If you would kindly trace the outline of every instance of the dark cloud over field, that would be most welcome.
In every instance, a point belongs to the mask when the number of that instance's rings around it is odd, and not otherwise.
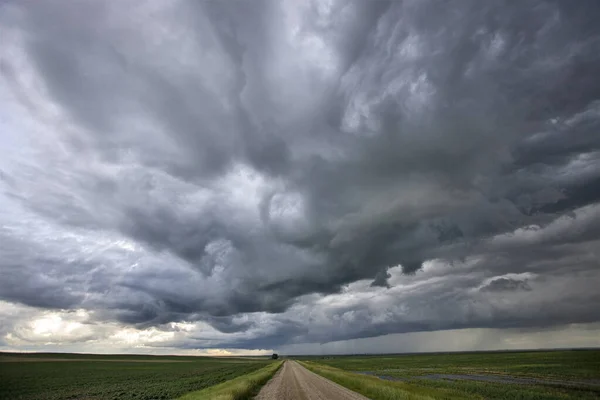
[[[596,1],[397,1],[99,2],[91,1],[8,1],[0,4],[0,301],[59,312],[78,310],[83,339],[93,336],[101,322],[130,329],[170,331],[160,346],[266,348],[304,342],[325,342],[407,332],[467,328],[538,328],[599,321],[600,173],[600,8]]]

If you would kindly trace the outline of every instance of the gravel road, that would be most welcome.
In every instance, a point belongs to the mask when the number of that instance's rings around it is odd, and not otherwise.
[[[259,400],[368,400],[368,398],[347,389],[308,370],[296,362],[287,360],[282,367],[270,381],[266,384],[255,398]]]

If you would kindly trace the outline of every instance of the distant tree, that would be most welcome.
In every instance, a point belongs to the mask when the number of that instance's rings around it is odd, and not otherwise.
[[[279,354],[275,353],[272,355],[272,359],[278,359],[278,355]]]

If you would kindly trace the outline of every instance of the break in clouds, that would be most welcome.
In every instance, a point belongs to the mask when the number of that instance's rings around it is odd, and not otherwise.
[[[271,1],[63,1],[3,1],[0,9],[0,344],[12,348],[43,342],[78,343],[119,339],[159,347],[268,349],[298,343],[323,343],[389,334],[471,328],[540,330],[600,321],[600,268],[600,7],[596,1]]]

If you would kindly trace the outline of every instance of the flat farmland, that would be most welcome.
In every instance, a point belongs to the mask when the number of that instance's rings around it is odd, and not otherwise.
[[[492,352],[430,354],[359,356],[297,357],[310,370],[375,400],[400,398],[465,399],[600,399],[600,350],[575,350],[566,351]]]
[[[266,358],[220,358],[198,357],[99,355],[69,354],[28,354],[0,353],[0,400],[47,400],[70,399],[102,400],[106,399],[131,400],[173,399],[189,392],[200,390],[257,370],[272,362]]]

